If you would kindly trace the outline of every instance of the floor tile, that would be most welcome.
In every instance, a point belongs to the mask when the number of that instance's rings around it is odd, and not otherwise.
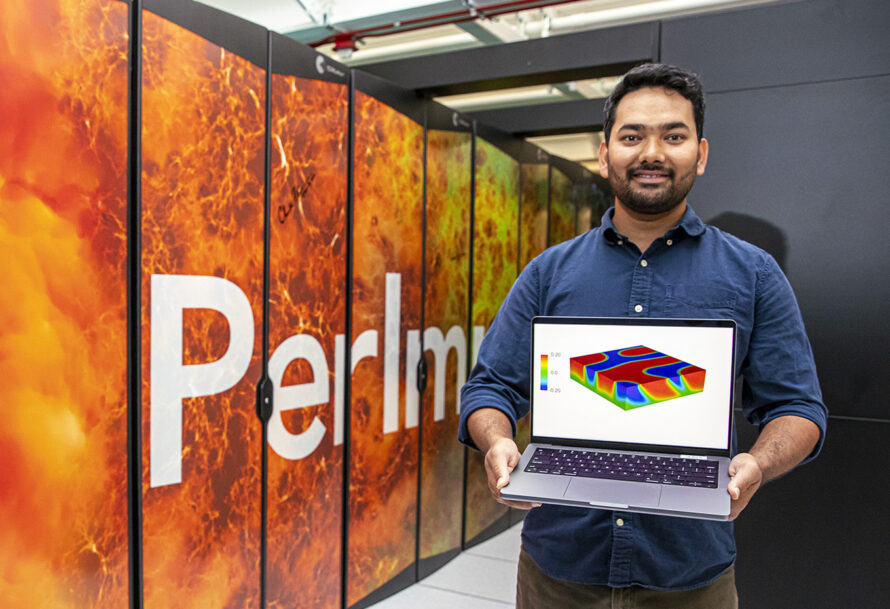
[[[513,603],[515,599],[516,563],[502,559],[479,556],[465,553],[421,582],[427,586],[464,593],[479,597]]]
[[[497,601],[448,590],[443,590],[431,587],[423,583],[418,583],[370,607],[369,609],[452,609],[456,607],[462,609],[506,609],[514,606],[514,602]]]
[[[482,543],[467,550],[466,554],[511,560],[514,564],[517,564],[520,547],[520,536],[522,527],[522,523],[518,523],[500,534]]]

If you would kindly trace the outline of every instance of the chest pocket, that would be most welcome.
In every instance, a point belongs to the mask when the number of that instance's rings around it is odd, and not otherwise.
[[[729,288],[710,284],[681,284],[667,286],[666,290],[665,307],[666,316],[676,318],[732,318],[734,313],[738,297],[736,291]]]

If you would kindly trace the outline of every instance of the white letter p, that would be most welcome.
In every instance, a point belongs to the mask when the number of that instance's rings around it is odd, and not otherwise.
[[[210,395],[226,391],[238,383],[249,367],[254,345],[254,321],[249,300],[237,285],[225,279],[209,276],[167,275],[152,274],[151,278],[150,361],[150,487],[181,483],[182,476],[182,399]],[[225,354],[218,360],[204,364],[183,365],[183,309],[198,308],[217,310],[227,319],[230,331],[230,340]]]

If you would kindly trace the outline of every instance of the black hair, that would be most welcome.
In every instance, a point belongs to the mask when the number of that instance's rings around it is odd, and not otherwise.
[[[636,67],[626,73],[607,99],[604,108],[604,127],[605,139],[608,144],[610,137],[610,133],[614,125],[616,109],[621,99],[629,93],[646,87],[664,88],[676,91],[691,102],[693,109],[697,138],[701,140],[703,133],[704,112],[705,106],[702,84],[698,75],[675,66],[666,64],[647,63]]]

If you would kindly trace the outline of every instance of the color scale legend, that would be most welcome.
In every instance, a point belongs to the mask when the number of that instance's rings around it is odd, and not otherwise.
[[[541,355],[541,374],[540,389],[543,391],[547,391],[548,387],[548,355]]]

